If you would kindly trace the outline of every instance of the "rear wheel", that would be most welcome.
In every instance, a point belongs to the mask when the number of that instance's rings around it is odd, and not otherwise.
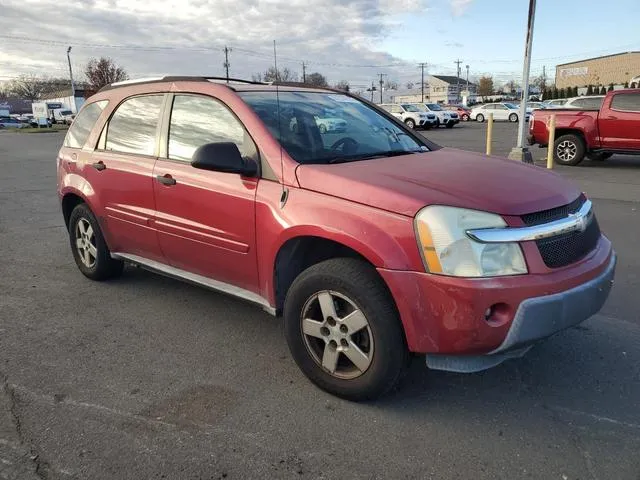
[[[478,114],[476,117],[476,121],[481,122],[481,123],[484,122],[485,118],[483,114]]]
[[[285,335],[294,360],[306,376],[319,387],[335,395],[352,400],[363,400],[375,398],[387,392],[397,384],[408,363],[409,356],[397,311],[390,295],[374,268],[361,260],[345,258],[326,260],[309,268],[294,281],[287,294],[284,307]]]
[[[561,135],[556,141],[555,139],[554,150],[554,160],[559,164],[573,166],[577,165],[584,159],[585,153],[585,148],[583,140],[578,136],[573,134]]]
[[[69,231],[70,243],[74,259],[79,269],[84,275],[93,280],[104,280],[119,276],[123,269],[123,262],[112,258],[97,221],[87,204],[81,203],[75,207],[70,216],[69,223]]]
[[[408,128],[413,129],[415,128],[415,121],[412,119],[407,119],[406,121],[405,119],[405,124]]]
[[[463,122],[464,120],[465,122],[470,120],[470,118],[468,114],[463,114],[461,118]]]
[[[513,113],[509,115],[509,121],[514,123],[518,121],[518,115],[514,113]]]

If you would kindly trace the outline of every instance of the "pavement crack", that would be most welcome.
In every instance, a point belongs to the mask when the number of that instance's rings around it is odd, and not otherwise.
[[[9,409],[20,444],[29,450],[29,458],[34,464],[35,468],[34,472],[36,476],[44,480],[49,480],[51,469],[49,463],[43,459],[33,443],[29,440],[25,434],[20,414],[18,410],[18,405],[19,401],[16,390],[9,382],[7,376],[0,372],[0,379],[2,382],[2,391],[9,401]]]

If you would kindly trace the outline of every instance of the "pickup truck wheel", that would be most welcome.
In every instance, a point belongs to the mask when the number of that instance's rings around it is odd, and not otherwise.
[[[398,382],[408,363],[409,356],[397,310],[390,295],[374,268],[359,259],[339,258],[325,261],[312,266],[298,276],[287,293],[284,308],[285,335],[292,355],[298,366],[309,379],[322,389],[337,396],[356,401],[376,398],[392,389]]]
[[[87,204],[78,204],[71,213],[69,221],[69,234],[71,247],[74,259],[80,271],[87,277],[93,280],[105,280],[119,276],[123,270],[123,262],[112,258],[97,221]]]
[[[509,121],[514,123],[518,121],[518,115],[514,113],[511,113],[509,117]]]
[[[483,114],[478,114],[476,117],[476,121],[481,123],[484,122],[485,119]]]
[[[573,134],[561,135],[556,141],[555,139],[554,150],[554,160],[558,163],[564,165],[574,166],[580,163],[584,159],[585,153],[585,148],[583,140],[578,136]]]
[[[407,119],[406,121],[405,119],[405,124],[408,128],[413,129],[415,128],[415,121],[411,119]]]

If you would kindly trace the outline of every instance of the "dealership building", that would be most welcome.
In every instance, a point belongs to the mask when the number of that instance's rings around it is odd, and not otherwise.
[[[640,51],[602,56],[556,66],[555,88],[580,87],[601,85],[606,86],[612,84],[621,86],[631,82],[633,78],[640,76]]]

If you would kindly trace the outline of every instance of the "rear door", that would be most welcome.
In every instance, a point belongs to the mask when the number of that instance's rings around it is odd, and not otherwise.
[[[602,146],[606,148],[625,150],[640,150],[640,93],[620,91],[613,95],[610,101],[610,105],[603,108],[599,116],[599,130]]]
[[[125,100],[117,107],[102,131],[97,149],[88,156],[84,165],[85,176],[96,191],[100,204],[104,206],[105,219],[109,235],[111,251],[115,253],[126,253],[158,261],[164,260],[159,248],[157,235],[152,224],[155,209],[153,193],[152,175],[158,149],[159,120],[164,98],[164,93],[131,97]]]
[[[157,213],[155,223],[163,253],[172,266],[257,293],[259,289],[257,270],[255,227],[255,197],[259,178],[249,178],[236,174],[195,169],[190,163],[194,151],[202,145],[214,142],[234,142],[244,157],[256,162],[259,160],[256,146],[240,122],[225,105],[212,97],[192,94],[174,94],[169,117],[165,117],[167,142],[162,145],[161,156],[155,166],[153,187]]]

